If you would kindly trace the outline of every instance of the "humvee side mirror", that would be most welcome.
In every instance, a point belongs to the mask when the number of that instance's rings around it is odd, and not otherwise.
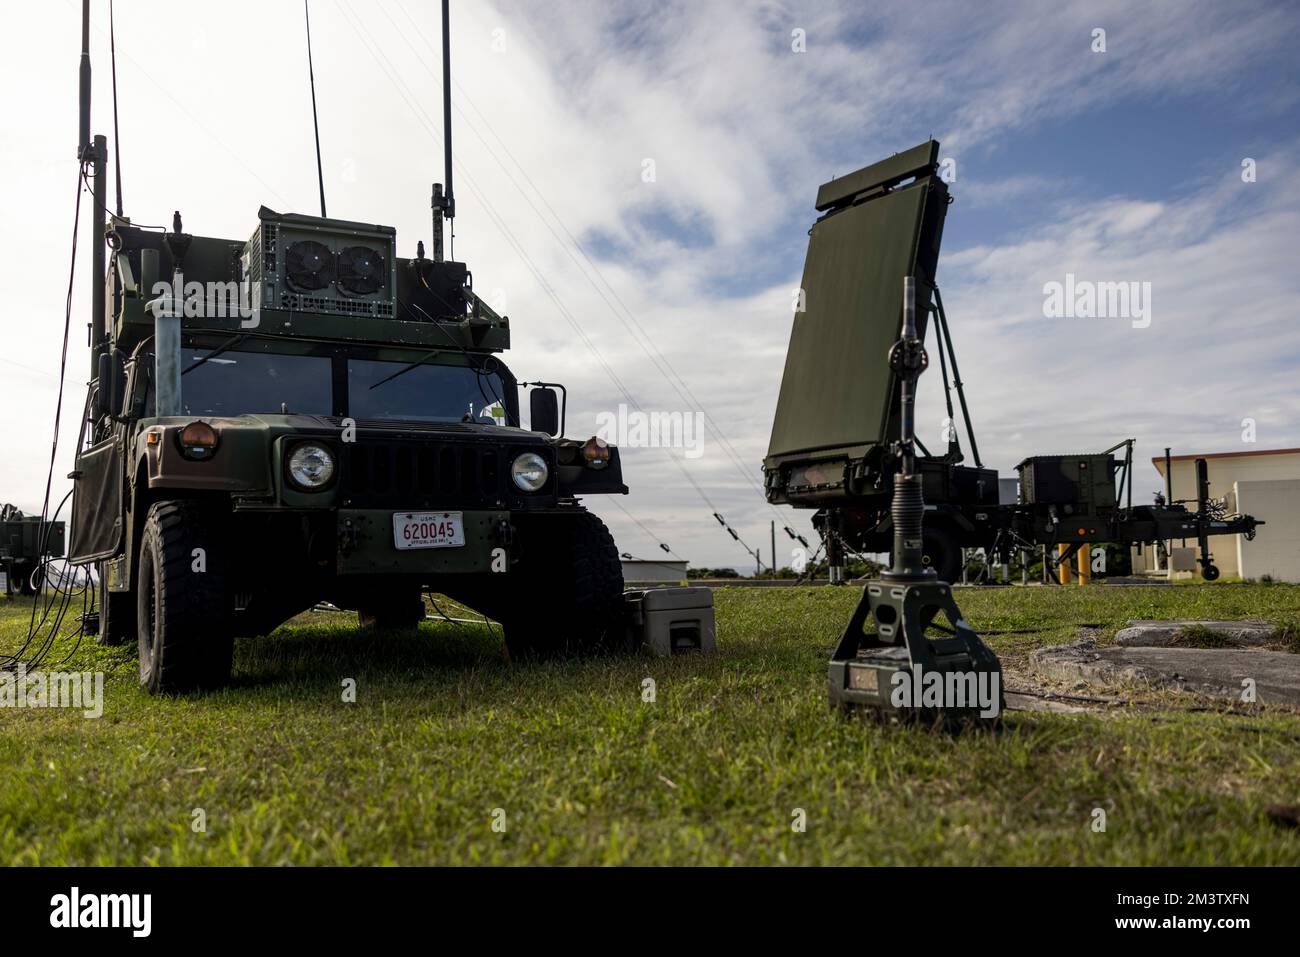
[[[122,410],[122,395],[119,378],[116,374],[117,366],[114,354],[110,352],[104,352],[99,355],[97,363],[96,388],[94,394],[92,411],[96,419],[105,415],[119,417]]]
[[[96,374],[96,387],[93,393],[91,413],[94,419],[98,419],[107,414],[109,393],[111,389],[111,359],[106,352],[98,355]]]
[[[109,380],[111,384],[108,400],[108,412],[114,417],[120,417],[123,410],[124,400],[125,374],[124,365],[121,360],[122,354],[115,348],[109,354],[111,362],[111,372]]]
[[[558,436],[561,431],[560,415],[557,394],[553,388],[534,388],[530,393],[530,430],[544,433],[551,436]]]
[[[149,410],[152,389],[147,366],[134,365],[133,370],[129,378],[129,415],[131,419],[136,420],[144,417]]]

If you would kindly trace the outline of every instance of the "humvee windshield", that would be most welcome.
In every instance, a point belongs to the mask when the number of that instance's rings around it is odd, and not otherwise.
[[[505,389],[500,376],[470,367],[423,364],[413,367],[409,363],[358,359],[347,359],[348,414],[355,419],[391,419],[450,422],[468,421],[493,422],[484,410],[499,405],[503,410]]]
[[[346,415],[355,419],[492,423],[496,421],[487,411],[493,407],[505,408],[506,387],[500,374],[464,366],[340,357],[225,351],[195,365],[212,350],[182,349],[182,401],[185,415],[232,416],[248,413],[291,413],[329,416]],[[335,363],[342,365],[340,378],[335,376]]]

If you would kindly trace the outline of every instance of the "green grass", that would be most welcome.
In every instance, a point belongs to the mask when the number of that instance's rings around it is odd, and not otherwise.
[[[858,594],[857,588],[716,590],[720,650],[715,656],[512,665],[503,657],[499,637],[476,625],[426,624],[416,633],[380,637],[355,630],[352,616],[312,614],[269,637],[239,643],[233,688],[192,698],[152,699],[137,688],[133,651],[83,644],[64,668],[107,671],[104,717],[88,721],[77,712],[0,709],[0,864],[618,864],[1300,864],[1300,831],[1270,824],[1265,806],[1300,804],[1300,714],[1276,708],[1249,713],[1132,709],[1093,714],[1009,713],[1002,733],[953,736],[832,717],[825,700],[825,663]],[[957,598],[968,619],[984,631],[1036,631],[988,637],[1017,682],[1016,670],[1034,647],[1074,640],[1078,625],[1098,625],[1104,642],[1130,618],[1266,618],[1282,623],[1300,620],[1300,586],[1218,585],[1192,588],[1053,588],[962,590]],[[29,603],[0,603],[0,648],[11,651],[25,633]],[[342,702],[342,681],[357,680],[357,703]],[[1106,832],[1091,831],[1093,808],[1106,810]],[[206,833],[190,828],[196,807],[206,813]],[[806,832],[791,829],[796,808],[807,812]],[[656,682],[655,703],[641,700],[646,678]],[[505,833],[491,829],[497,808],[505,811]]]
[[[1231,647],[1231,643],[1227,636],[1221,632],[1203,625],[1190,625],[1180,629],[1171,643],[1173,647],[1180,647],[1206,649],[1215,649]]]

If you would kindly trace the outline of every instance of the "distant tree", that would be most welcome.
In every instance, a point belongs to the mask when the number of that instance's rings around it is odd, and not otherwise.
[[[687,573],[687,579],[716,578],[742,578],[735,568],[688,568]]]

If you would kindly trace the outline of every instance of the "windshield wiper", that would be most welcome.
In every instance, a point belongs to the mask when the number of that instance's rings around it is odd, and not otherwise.
[[[373,390],[379,386],[388,382],[402,375],[423,364],[428,360],[440,354],[444,350],[433,350],[425,355],[377,382],[369,386],[369,390]]]
[[[212,359],[224,353],[248,338],[248,334],[244,333],[235,336],[202,357],[186,368],[182,370],[181,375],[187,374]]]

